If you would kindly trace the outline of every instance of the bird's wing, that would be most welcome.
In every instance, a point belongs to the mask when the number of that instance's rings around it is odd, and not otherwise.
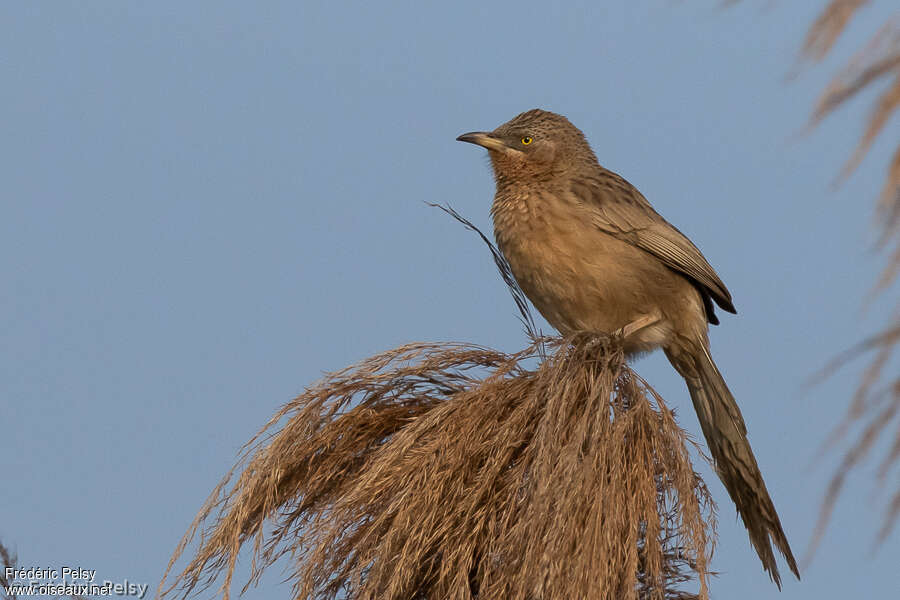
[[[611,172],[605,172],[602,177],[575,181],[572,186],[573,193],[591,209],[593,222],[598,228],[655,256],[670,268],[683,274],[705,289],[722,309],[732,313],[736,313],[729,291],[700,251],[688,238],[656,212],[636,188],[619,176]]]

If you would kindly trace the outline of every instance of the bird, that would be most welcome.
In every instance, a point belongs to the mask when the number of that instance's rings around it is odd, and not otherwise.
[[[549,323],[563,335],[589,333],[618,336],[628,358],[661,348],[676,371],[684,378],[716,470],[747,528],[749,538],[770,578],[781,590],[781,580],[772,546],[773,542],[799,580],[799,569],[748,440],[745,423],[737,403],[711,355],[707,327],[720,324],[714,307],[736,314],[730,292],[702,253],[684,234],[658,214],[641,193],[623,177],[601,166],[584,134],[563,115],[532,108],[491,131],[466,132],[456,139],[487,148],[496,184],[491,211],[496,241],[522,291]]]

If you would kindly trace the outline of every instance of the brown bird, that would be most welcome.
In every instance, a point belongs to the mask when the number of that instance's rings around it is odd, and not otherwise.
[[[521,114],[492,131],[467,133],[456,138],[488,149],[496,181],[496,193],[491,210],[497,242],[522,290],[547,320],[564,335],[586,331],[620,335],[629,356],[661,347],[676,370],[684,377],[717,471],[740,514],[766,571],[780,589],[781,581],[772,547],[773,541],[798,579],[798,568],[749,443],[741,412],[710,354],[707,323],[718,324],[713,302],[727,312],[736,313],[727,287],[694,244],[656,212],[636,188],[619,175],[601,167],[582,132],[561,115],[536,109]]]

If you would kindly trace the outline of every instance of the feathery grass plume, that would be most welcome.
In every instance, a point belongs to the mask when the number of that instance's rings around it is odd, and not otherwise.
[[[809,551],[810,556],[817,548],[848,474],[865,459],[883,434],[892,431],[898,431],[889,450],[879,463],[878,478],[880,484],[884,485],[892,473],[895,480],[900,480],[900,395],[900,377],[883,384],[884,371],[900,342],[900,311],[893,315],[894,325],[857,345],[830,363],[822,372],[826,376],[859,355],[870,353],[874,354],[872,361],[864,372],[844,419],[829,436],[826,446],[832,445],[845,436],[852,426],[861,426],[861,431],[844,455],[828,486]],[[889,536],[900,514],[900,483],[891,494],[885,516],[878,535],[878,541],[882,542]]]
[[[900,378],[891,378],[885,383],[885,370],[900,341],[900,309],[889,318],[885,329],[834,361],[826,370],[832,371],[854,357],[866,353],[873,353],[873,358],[856,391],[844,420],[831,435],[832,442],[843,437],[853,425],[862,425],[862,431],[846,452],[828,487],[811,548],[812,552],[820,539],[848,473],[866,457],[883,433],[896,429],[898,433],[890,449],[879,465],[879,478],[883,484],[900,463]],[[874,141],[900,107],[900,12],[881,27],[870,40],[829,83],[813,112],[811,124],[816,125],[845,102],[878,81],[889,80],[888,87],[881,92],[872,109],[866,128],[838,179],[845,178],[856,169]],[[896,246],[874,291],[882,291],[895,281],[900,265],[900,145],[894,153],[877,207],[878,226],[881,230],[881,246],[892,243]],[[824,58],[853,17],[869,0],[832,0],[811,27],[804,43],[803,54],[815,62]],[[879,537],[881,542],[888,536],[900,513],[900,484],[891,496]]]
[[[891,117],[900,107],[900,13],[887,21],[832,79],[820,96],[812,113],[810,125],[815,126],[858,93],[883,80],[891,83],[882,91],[873,105],[867,125],[854,151],[842,169],[838,179],[844,179],[856,169],[876,138],[885,128]],[[801,57],[813,62],[820,62],[826,57],[858,11],[868,4],[870,0],[831,0],[808,30],[802,48]],[[897,236],[900,217],[900,145],[898,145],[889,167],[878,205],[879,223],[886,237]],[[882,283],[890,282],[900,264],[900,254],[896,254]]]
[[[890,118],[900,106],[900,14],[882,26],[869,41],[831,81],[821,95],[813,112],[811,122],[814,127],[845,102],[864,89],[883,79],[889,80],[890,84],[878,97],[871,111],[867,125],[853,153],[841,171],[840,178],[848,177],[858,166],[876,138],[884,129]],[[824,19],[826,11],[813,26],[808,34],[804,47],[804,54],[811,59],[820,60],[828,51],[849,20],[850,14],[841,19]],[[900,202],[900,145],[890,165],[878,205],[882,216],[888,217],[882,225],[891,229],[897,226],[897,207]],[[850,1],[845,0],[842,4],[853,5],[853,11],[857,10],[861,4],[858,0]]]
[[[294,598],[406,599],[485,598],[546,599],[560,598],[639,599],[706,598],[715,523],[715,506],[689,459],[689,440],[661,399],[625,363],[618,340],[582,337],[538,339],[514,355],[472,345],[414,343],[384,352],[325,378],[282,408],[246,447],[239,463],[214,490],[174,554],[166,577],[196,534],[201,534],[196,554],[161,594],[189,595],[222,579],[220,590],[228,599],[237,557],[243,545],[252,546],[252,572],[243,589],[257,582],[263,571],[281,557],[291,556]],[[700,583],[697,593],[682,591],[681,586],[692,579]],[[542,361],[537,346],[543,342],[551,353]]]
[[[828,521],[846,477],[853,468],[866,458],[882,434],[897,427],[897,433],[889,452],[879,465],[879,479],[883,483],[900,464],[900,377],[891,378],[884,372],[900,341],[900,307],[888,319],[888,325],[881,331],[831,362],[823,371],[828,374],[861,354],[872,353],[873,358],[855,393],[845,418],[830,436],[829,445],[844,437],[852,426],[861,425],[863,431],[850,446],[829,484],[809,554],[814,551]],[[818,99],[810,120],[810,127],[816,126],[839,107],[865,89],[870,89],[880,81],[887,81],[888,85],[875,100],[865,129],[852,154],[840,172],[837,181],[842,181],[856,169],[875,140],[884,130],[891,117],[900,110],[900,13],[887,21],[832,79]],[[876,223],[880,231],[880,248],[893,243],[894,249],[873,293],[882,292],[895,281],[900,270],[900,144],[890,162],[882,191],[876,206]],[[809,28],[802,47],[801,58],[814,62],[823,60],[860,9],[869,4],[869,0],[831,0]],[[900,482],[891,497],[879,537],[882,542],[890,533],[900,514]]]
[[[887,21],[829,83],[819,98],[811,118],[811,126],[817,125],[839,107],[865,89],[869,89],[879,81],[889,81],[888,86],[880,93],[873,106],[865,129],[855,149],[841,171],[838,180],[846,178],[857,168],[879,134],[883,132],[890,119],[900,108],[900,13]],[[875,290],[882,290],[895,280],[900,264],[900,216],[900,145],[898,145],[890,162],[886,178],[877,206],[877,223],[881,231],[881,246],[894,239],[896,248]],[[809,29],[803,47],[802,56],[813,61],[821,61],[830,51],[859,9],[868,4],[868,0],[832,0]],[[900,325],[896,320],[890,329]]]

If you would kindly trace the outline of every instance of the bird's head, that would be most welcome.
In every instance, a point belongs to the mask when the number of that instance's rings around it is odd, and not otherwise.
[[[596,158],[583,134],[565,116],[534,108],[519,115],[490,132],[473,132],[460,135],[457,140],[483,146],[488,150],[494,172],[498,182],[529,181],[544,181],[567,175],[570,170],[587,165],[596,165]]]

